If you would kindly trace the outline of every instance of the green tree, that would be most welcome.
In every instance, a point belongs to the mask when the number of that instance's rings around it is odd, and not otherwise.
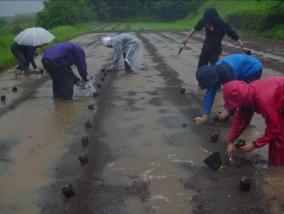
[[[0,28],[1,28],[7,24],[7,22],[4,18],[0,17]]]
[[[44,9],[37,14],[37,18],[36,21],[37,25],[44,26],[42,27],[48,28],[57,26],[62,25],[70,25],[72,24],[90,20],[94,18],[94,13],[85,0],[48,0],[44,2]]]

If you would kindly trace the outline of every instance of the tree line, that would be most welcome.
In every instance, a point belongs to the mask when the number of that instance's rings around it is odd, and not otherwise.
[[[37,24],[47,28],[67,24],[71,24],[89,21],[95,19],[103,21],[111,21],[115,20],[117,21],[130,18],[134,18],[142,20],[167,21],[172,21],[184,18],[191,11],[195,9],[200,5],[202,1],[194,0],[59,0],[48,0],[44,2],[44,9],[37,14]]]

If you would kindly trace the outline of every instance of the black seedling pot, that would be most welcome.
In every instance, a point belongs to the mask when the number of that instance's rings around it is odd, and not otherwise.
[[[81,138],[81,141],[83,146],[87,146],[89,144],[89,140],[88,136],[85,136]]]
[[[67,185],[63,186],[62,191],[62,192],[66,198],[69,198],[74,196],[75,194],[75,193],[70,183],[69,185]]]
[[[101,77],[101,81],[104,82],[105,80],[105,78],[103,77]]]
[[[97,88],[101,88],[102,85],[99,83],[97,84]]]
[[[239,139],[235,142],[234,143],[234,144],[237,150],[238,149],[239,149],[246,144],[246,141],[241,139]]]
[[[92,125],[90,121],[86,121],[85,123],[85,127],[88,128],[92,128]]]
[[[248,55],[251,55],[252,54],[251,50],[248,50],[244,52]]]
[[[180,90],[180,94],[185,94],[186,90],[185,88],[181,88]]]
[[[106,71],[106,70],[107,69],[103,68],[100,70],[102,73]]]
[[[219,168],[222,164],[222,160],[219,152],[215,152],[213,153],[204,160],[204,163],[208,165],[208,167],[212,168],[210,169],[218,170]]]
[[[1,95],[1,101],[6,101],[6,95]]]
[[[219,135],[218,133],[215,133],[211,134],[210,138],[211,136],[211,141],[212,143],[216,143],[218,141]]]
[[[93,98],[98,97],[98,93],[97,92],[93,92],[93,97],[95,97]]]
[[[102,74],[105,76],[107,76],[107,73]]]
[[[90,110],[94,110],[94,106],[95,105],[91,104],[89,105],[88,106],[89,111]]]
[[[80,162],[81,166],[86,165],[88,162],[88,155],[86,154],[84,155],[78,157],[78,158]]]
[[[213,119],[214,122],[220,122],[219,116],[215,116]]]
[[[182,127],[187,127],[187,125],[188,124],[184,123],[183,122]]]
[[[250,179],[246,177],[242,177],[240,180],[240,189],[241,191],[245,191],[246,192],[250,190],[251,186],[251,181]]]
[[[18,91],[17,87],[14,86],[12,89],[13,92],[17,92]]]

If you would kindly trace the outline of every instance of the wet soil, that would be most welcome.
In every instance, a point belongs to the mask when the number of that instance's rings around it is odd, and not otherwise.
[[[73,102],[52,101],[51,83],[47,75],[32,74],[26,77],[16,78],[11,71],[3,72],[0,79],[1,85],[0,92],[8,95],[8,102],[0,105],[0,192],[0,213],[10,214],[61,213],[75,214],[104,213],[222,213],[282,213],[281,208],[284,202],[284,174],[282,169],[267,169],[267,148],[259,150],[249,155],[235,154],[233,162],[222,170],[215,171],[208,168],[202,161],[212,152],[220,152],[224,162],[224,153],[230,121],[217,125],[212,119],[205,125],[197,126],[192,123],[192,118],[201,113],[203,91],[199,90],[195,78],[195,71],[201,47],[201,35],[197,35],[189,47],[178,56],[179,42],[184,39],[185,33],[165,32],[161,33],[141,32],[136,35],[142,40],[144,52],[144,62],[139,73],[125,74],[122,62],[116,72],[108,73],[103,82],[99,81],[104,74],[99,71],[103,65],[111,59],[112,51],[103,47],[99,41],[104,34],[90,34],[76,38],[72,41],[80,44],[86,51],[89,72],[96,78],[95,84],[102,84],[97,97],[83,97],[76,88]],[[260,49],[259,45],[264,41],[245,37],[245,41],[260,58],[274,63],[264,62],[264,76],[279,75],[284,64],[282,52],[276,44]],[[242,137],[249,141],[260,135],[264,129],[264,121],[259,117],[254,117],[252,124]],[[248,192],[240,192],[239,181],[243,175],[252,179],[252,189]],[[73,185],[76,196],[66,199],[61,192],[62,187],[69,184]],[[238,51],[235,45],[225,40],[223,55]],[[223,104],[221,93],[218,93],[211,117],[219,111]],[[220,135],[219,142],[210,143],[210,135],[217,131]],[[79,164],[78,156],[88,154],[88,163],[84,165]],[[82,146],[81,139],[84,135],[89,137],[89,145]],[[85,128],[85,121],[90,121],[93,127]],[[19,89],[15,94],[11,90],[14,85]],[[181,87],[186,90],[185,94],[180,93]],[[88,109],[91,104],[94,108]]]

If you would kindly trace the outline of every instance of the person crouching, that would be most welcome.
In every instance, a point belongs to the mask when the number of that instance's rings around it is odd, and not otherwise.
[[[82,79],[85,84],[88,82],[87,76],[88,76],[84,50],[79,46],[70,42],[61,42],[63,43],[56,44],[47,49],[44,53],[42,59],[42,63],[45,68],[50,75],[52,79],[53,83],[53,97],[59,99],[68,100],[72,100],[73,96],[73,88],[74,84],[79,84],[80,80],[73,72],[71,66],[75,64]]]

